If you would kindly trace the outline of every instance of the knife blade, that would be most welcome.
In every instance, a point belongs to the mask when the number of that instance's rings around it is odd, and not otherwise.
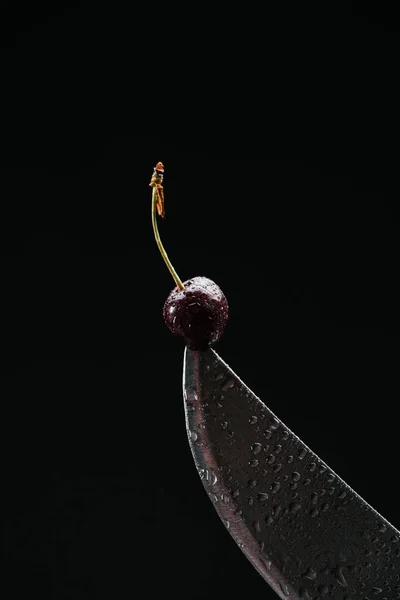
[[[273,590],[284,600],[313,600],[327,596],[336,600],[371,599],[377,597],[388,600],[400,599],[400,532],[355,492],[279,419],[240,379],[212,348],[202,353],[185,348],[183,382],[185,418],[188,437],[195,464],[206,491],[225,527],[248,559]]]

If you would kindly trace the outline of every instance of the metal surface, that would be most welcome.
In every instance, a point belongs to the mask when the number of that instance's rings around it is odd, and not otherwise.
[[[400,599],[400,533],[370,506],[343,481],[268,409],[218,356],[212,349],[203,353],[185,349],[183,387],[187,432],[195,463],[206,490],[225,526],[249,560],[278,595],[285,600],[327,598],[343,600],[379,598],[389,600]]]

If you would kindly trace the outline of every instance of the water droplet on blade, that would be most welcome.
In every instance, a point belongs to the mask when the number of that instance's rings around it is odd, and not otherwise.
[[[278,482],[274,482],[271,486],[271,490],[273,494],[275,494],[280,490],[281,486],[282,485]]]
[[[280,421],[275,417],[273,417],[270,423],[270,428],[275,430],[276,429],[279,427]]]
[[[308,451],[304,448],[300,448],[298,451],[298,455],[301,460],[306,456],[307,452]]]
[[[254,454],[258,454],[261,450],[262,449],[262,445],[259,443],[254,443],[252,447],[252,451]]]
[[[261,491],[258,495],[258,499],[262,502],[267,501],[269,497],[268,493],[262,492]]]
[[[286,583],[282,582],[279,583],[281,589],[285,596],[289,596],[289,589]]]
[[[221,389],[222,391],[226,391],[233,388],[235,384],[235,380],[233,379],[229,379],[222,385]]]
[[[260,532],[260,530],[261,530],[259,521],[254,521],[253,523],[253,527],[256,532]]]

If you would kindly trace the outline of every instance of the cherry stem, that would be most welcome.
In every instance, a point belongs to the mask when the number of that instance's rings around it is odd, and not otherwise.
[[[157,188],[153,186],[152,193],[152,221],[153,229],[157,245],[166,265],[168,268],[172,276],[177,287],[182,290],[184,289],[184,285],[176,272],[169,258],[161,241],[157,221],[157,200],[158,202]]]

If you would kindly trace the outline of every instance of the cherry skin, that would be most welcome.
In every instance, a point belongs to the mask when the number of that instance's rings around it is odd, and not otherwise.
[[[178,286],[172,290],[164,304],[163,315],[165,322],[174,335],[183,339],[187,346],[192,349],[204,351],[212,344],[219,340],[224,330],[228,317],[228,302],[222,291],[216,283],[206,277],[198,276],[184,282],[184,288],[179,290]]]

